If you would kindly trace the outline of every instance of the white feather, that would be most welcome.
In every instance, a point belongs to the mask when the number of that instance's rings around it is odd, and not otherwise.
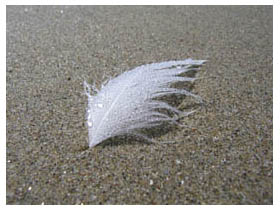
[[[177,116],[184,114],[188,115],[189,113],[182,112],[163,101],[157,100],[158,97],[170,94],[181,94],[194,97],[200,100],[200,97],[195,95],[184,89],[171,88],[170,85],[180,81],[190,82],[196,80],[194,78],[179,76],[181,74],[191,70],[197,70],[206,60],[197,60],[187,59],[180,61],[172,61],[143,65],[135,68],[120,75],[115,78],[110,80],[99,91],[95,86],[91,86],[84,82],[85,92],[88,97],[87,120],[89,139],[89,147],[92,147],[111,137],[128,134],[142,137],[149,140],[150,139],[138,131],[144,128],[148,128],[159,125],[165,121],[172,123],[176,123]],[[158,111],[164,109],[171,111],[175,117],[173,117]],[[95,93],[92,96],[91,92]]]

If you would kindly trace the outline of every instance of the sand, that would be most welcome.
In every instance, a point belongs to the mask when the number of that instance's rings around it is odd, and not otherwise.
[[[6,165],[7,171],[6,194],[7,204],[273,204],[273,151],[272,124],[273,110],[272,84],[273,77],[272,34],[272,6],[15,6],[7,6],[7,45],[6,100],[7,154]],[[190,99],[186,97],[178,107],[182,110],[197,109],[196,113],[180,121],[190,128],[175,127],[153,138],[157,141],[175,140],[181,142],[174,144],[150,144],[132,139],[110,139],[108,143],[89,149],[85,115],[87,99],[83,92],[83,81],[96,82],[99,86],[105,79],[143,64],[172,60],[180,60],[186,58],[207,59],[208,63],[204,65],[198,76],[205,78],[195,82],[192,92],[201,96],[205,101],[203,105],[189,105]]]

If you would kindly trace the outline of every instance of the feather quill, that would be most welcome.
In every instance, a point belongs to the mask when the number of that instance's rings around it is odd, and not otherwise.
[[[184,77],[180,75],[191,70],[197,70],[206,60],[197,60],[188,59],[179,61],[170,61],[143,65],[123,73],[115,78],[110,80],[99,90],[93,85],[90,85],[84,82],[85,93],[88,97],[88,104],[86,117],[88,129],[89,141],[89,147],[92,147],[100,143],[109,138],[121,135],[133,135],[141,137],[151,141],[148,137],[141,133],[141,129],[157,126],[164,122],[176,123],[177,116],[187,115],[192,112],[183,112],[163,101],[157,99],[161,96],[172,94],[180,94],[194,97],[199,100],[201,100],[199,96],[193,94],[186,90],[182,89],[172,88],[170,85],[177,82],[193,82],[196,78],[190,77]],[[158,110],[164,109],[174,113],[173,117]]]

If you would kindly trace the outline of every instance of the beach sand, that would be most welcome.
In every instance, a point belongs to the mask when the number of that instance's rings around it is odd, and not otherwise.
[[[8,6],[7,11],[6,128],[7,128],[6,193],[7,204],[273,204],[273,140],[272,136],[273,98],[272,94],[273,78],[272,32],[273,28],[272,6]],[[85,115],[87,99],[83,92],[83,81],[94,82],[99,86],[103,81],[142,64],[173,60],[181,60],[188,58],[208,60],[197,76],[203,78],[195,82],[192,92],[201,96],[206,101],[201,105],[191,105],[190,98],[185,98],[178,107],[185,111],[196,109],[196,113],[179,121],[190,128],[177,127],[167,130],[153,139],[157,141],[177,140],[181,142],[174,144],[150,144],[132,139],[117,140],[113,139],[104,144],[89,149],[87,128],[85,124]]]

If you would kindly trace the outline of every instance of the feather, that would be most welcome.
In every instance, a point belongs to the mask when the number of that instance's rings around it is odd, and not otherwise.
[[[152,141],[148,137],[141,133],[141,129],[154,127],[159,125],[163,122],[175,123],[179,116],[190,114],[192,112],[183,112],[163,101],[158,99],[159,97],[172,94],[179,94],[193,97],[201,101],[199,96],[195,95],[184,89],[172,88],[171,84],[178,82],[193,82],[196,78],[190,77],[184,77],[180,75],[191,70],[197,70],[206,60],[197,60],[187,59],[179,61],[170,61],[143,65],[123,73],[115,78],[110,80],[98,90],[94,85],[90,85],[84,82],[85,93],[88,97],[88,105],[86,117],[88,129],[89,141],[89,147],[92,147],[100,143],[109,138],[121,135],[134,135]],[[169,116],[168,114],[158,111],[163,109],[167,110],[175,116]]]

